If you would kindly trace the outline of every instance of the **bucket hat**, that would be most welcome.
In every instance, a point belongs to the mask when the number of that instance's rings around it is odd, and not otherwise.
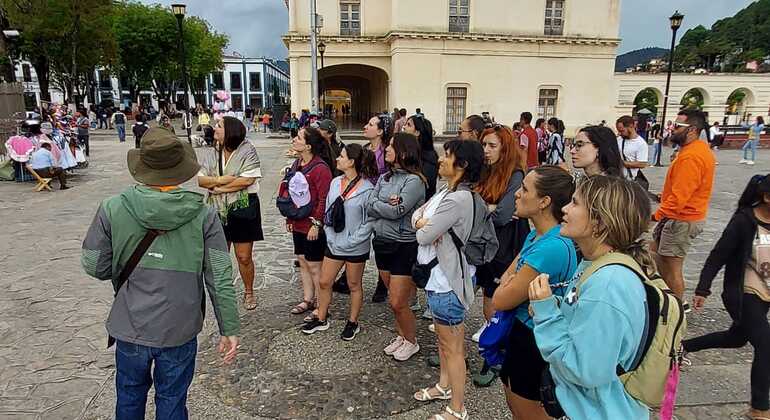
[[[140,148],[129,150],[127,157],[127,162],[129,170],[134,179],[143,184],[157,186],[172,186],[181,184],[195,176],[200,169],[195,153],[191,145],[178,140],[174,134],[164,128],[151,128],[143,135]]]

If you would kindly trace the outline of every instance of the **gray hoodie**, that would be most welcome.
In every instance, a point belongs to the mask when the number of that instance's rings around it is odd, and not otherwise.
[[[333,227],[325,223],[324,227],[327,245],[333,255],[342,256],[358,256],[370,253],[370,239],[373,228],[373,220],[367,221],[367,202],[374,187],[368,180],[363,179],[362,183],[344,199],[345,221],[345,227],[343,231],[338,233],[334,231]],[[333,203],[342,193],[341,185],[344,175],[333,178],[326,200],[326,207],[327,216]]]
[[[398,242],[416,242],[415,231],[411,223],[411,217],[415,210],[425,202],[425,184],[420,177],[401,169],[396,169],[392,172],[381,176],[369,198],[367,209],[368,217],[373,219],[375,236],[388,240]],[[400,197],[399,204],[394,206],[389,203],[389,198],[393,195]]]

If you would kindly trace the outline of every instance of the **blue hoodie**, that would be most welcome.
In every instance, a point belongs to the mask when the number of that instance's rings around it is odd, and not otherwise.
[[[557,398],[568,417],[575,420],[615,419],[634,420],[649,419],[649,409],[628,394],[616,373],[617,364],[629,369],[636,355],[643,332],[646,316],[645,302],[646,296],[642,283],[636,274],[628,268],[617,265],[604,267],[593,274],[580,288],[578,295],[574,286],[583,271],[590,265],[590,261],[583,261],[567,288],[568,292],[563,299],[552,296],[546,299],[531,302],[534,312],[534,332],[537,343],[544,360],[550,364],[550,370],[555,381]]]

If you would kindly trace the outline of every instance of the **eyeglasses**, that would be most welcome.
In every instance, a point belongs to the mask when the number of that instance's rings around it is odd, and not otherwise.
[[[593,145],[593,143],[592,142],[588,142],[578,141],[571,144],[570,147],[576,150],[580,150],[583,147],[590,144]]]
[[[688,127],[692,126],[689,124],[677,122],[674,122],[674,126],[677,128]]]
[[[474,131],[472,130],[463,130],[460,126],[458,129],[458,135],[462,135],[462,133],[470,133]]]

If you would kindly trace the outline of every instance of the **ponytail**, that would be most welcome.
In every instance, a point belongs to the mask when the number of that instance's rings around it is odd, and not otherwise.
[[[762,194],[770,193],[770,175],[758,175],[753,176],[749,181],[739,199],[736,212],[748,208],[754,207],[762,201]]]

